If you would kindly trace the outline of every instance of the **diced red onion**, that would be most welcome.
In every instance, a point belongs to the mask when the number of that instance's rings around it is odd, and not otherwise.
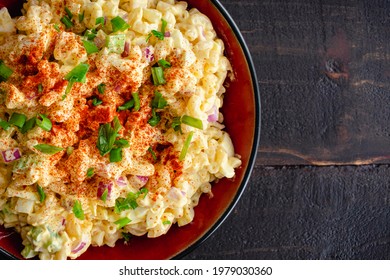
[[[71,252],[73,253],[77,253],[78,252],[84,248],[86,244],[86,242],[82,241],[73,249],[72,250]]]
[[[66,223],[66,222],[65,218],[62,218],[62,222],[61,224],[63,227]]]
[[[4,162],[9,163],[21,158],[21,154],[19,149],[17,148],[13,148],[15,149],[9,149],[1,152]]]
[[[148,176],[143,176],[137,175],[136,177],[138,178],[140,182],[144,185],[148,182],[149,178]]]
[[[94,41],[95,45],[100,49],[101,48],[105,45],[105,40],[97,36],[98,37],[95,37],[93,41]]]
[[[168,31],[164,33],[164,37],[171,37],[171,33]]]
[[[168,191],[167,196],[170,200],[177,201],[181,199],[181,198],[185,196],[185,193],[184,193],[180,190],[177,188],[173,187]]]
[[[107,23],[108,17],[106,16],[104,16],[104,25],[108,24]]]
[[[111,182],[106,183],[102,181],[100,181],[98,186],[97,193],[97,197],[100,199],[103,194],[107,188],[107,199],[110,199],[110,197],[112,189],[113,183]]]
[[[217,106],[213,106],[212,110],[210,114],[209,116],[208,114],[208,122],[216,122],[218,119],[218,111],[216,107]]]
[[[115,91],[119,93],[121,91],[122,85],[121,84],[117,84],[114,89]]]
[[[124,177],[120,176],[122,177],[119,177],[116,181],[118,186],[123,187],[127,186],[127,183]]]
[[[144,55],[148,62],[150,62],[154,61],[154,49],[153,49],[150,47],[146,47],[144,51]]]
[[[126,41],[124,46],[124,50],[121,55],[121,57],[124,57],[122,58],[129,56],[130,50],[130,43],[127,41]]]

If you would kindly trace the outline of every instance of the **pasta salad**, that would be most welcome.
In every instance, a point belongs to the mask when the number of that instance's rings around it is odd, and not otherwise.
[[[224,81],[232,71],[230,63],[224,55],[224,44],[217,36],[210,20],[196,9],[188,9],[187,3],[169,0],[29,0],[23,5],[22,16],[12,18],[5,7],[0,11],[0,224],[7,228],[14,228],[22,237],[24,248],[21,253],[24,258],[57,259],[77,258],[91,246],[115,246],[116,240],[143,235],[153,238],[166,234],[172,225],[183,226],[193,221],[195,208],[202,193],[212,196],[212,182],[224,177],[233,178],[242,161],[236,154],[230,137],[224,130],[223,116],[220,112],[225,91]]]

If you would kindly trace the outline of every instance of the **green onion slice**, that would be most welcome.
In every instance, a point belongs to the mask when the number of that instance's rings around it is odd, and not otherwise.
[[[22,128],[25,123],[27,119],[27,118],[24,114],[14,113],[11,116],[10,120],[9,118],[9,124],[14,125],[20,128]]]
[[[118,225],[118,229],[121,229],[122,228],[131,222],[131,219],[127,218],[129,217],[126,217],[122,218],[114,222],[114,223]]]
[[[168,225],[172,223],[168,220],[166,220],[161,223],[164,225]]]
[[[84,47],[87,52],[87,54],[92,54],[98,52],[99,52],[99,48],[96,46],[94,42],[86,40],[81,41],[83,42]]]
[[[43,91],[43,86],[40,82],[40,84],[38,84],[38,93],[42,93]]]
[[[134,92],[136,93],[132,93],[133,98],[134,102],[134,111],[139,111],[140,107],[140,99],[138,93]]]
[[[171,66],[171,64],[167,61],[163,59],[161,59],[157,62],[158,64],[158,65],[164,68],[170,68]]]
[[[64,24],[66,28],[70,28],[74,26],[73,22],[71,20],[68,16],[65,16],[61,18],[60,21]]]
[[[120,106],[119,106],[117,110],[120,111],[128,110],[129,109],[133,108],[135,104],[135,100],[133,99],[132,99],[128,101],[124,104]]]
[[[75,200],[73,206],[73,212],[76,217],[81,220],[84,220],[85,216],[84,217],[84,212],[82,208],[82,206],[79,200]]]
[[[202,130],[203,128],[203,122],[199,119],[186,115],[183,115],[181,119],[181,122],[188,125]]]
[[[114,145],[119,148],[126,148],[130,147],[129,142],[128,140],[124,139],[117,139],[119,140],[115,140]]]
[[[148,121],[149,124],[153,127],[157,126],[161,119],[160,115],[157,113],[156,112],[155,108],[153,108],[152,111],[152,116]]]
[[[108,195],[108,189],[106,188],[101,196],[102,197],[100,197],[103,202],[106,202]]]
[[[45,115],[40,113],[36,119],[36,124],[41,128],[46,131],[50,131],[52,128],[52,123],[50,119]]]
[[[52,155],[64,150],[63,148],[50,145],[46,144],[38,144],[33,147],[44,154],[48,154]]]
[[[122,159],[122,148],[115,148],[111,149],[110,154],[110,158],[109,156],[110,162],[120,162]]]
[[[0,118],[0,127],[4,129],[4,130],[8,130],[10,126],[10,125],[7,121],[3,120]]]
[[[92,102],[93,106],[97,106],[102,104],[103,102],[103,101],[95,97],[92,99]]]
[[[73,14],[72,13],[67,6],[66,8],[65,6],[65,12],[66,12],[69,19],[72,19],[73,18]]]
[[[0,82],[2,82],[7,81],[12,74],[13,72],[13,70],[6,66],[2,60],[0,60]]]
[[[105,23],[105,18],[103,17],[98,17],[97,19],[96,17],[95,24],[96,25],[101,25],[99,24],[104,25]]]
[[[86,178],[91,178],[94,174],[94,168],[88,168],[86,176],[88,177]]]
[[[104,94],[104,93],[106,89],[106,85],[103,83],[102,83],[97,86],[97,87],[99,94]]]
[[[161,109],[162,109],[167,106],[167,102],[164,98],[160,92],[156,91],[155,91],[153,100],[152,101],[152,108]]]
[[[59,32],[61,31],[59,25],[58,24],[54,24],[53,26],[56,31]]]
[[[41,203],[45,200],[46,196],[46,195],[43,188],[41,186],[37,185],[37,191],[39,195],[40,201]]]
[[[87,29],[84,34],[85,38],[86,36],[88,40],[92,40],[97,36],[97,32],[95,28],[90,30]]]
[[[148,151],[151,155],[154,160],[156,161],[157,159],[157,157],[155,153],[152,148],[153,147],[149,147],[148,150]]]
[[[25,123],[21,129],[21,133],[24,134],[31,130],[35,125],[36,123],[36,118],[34,117],[32,118],[31,118],[25,122]]]
[[[80,22],[82,22],[84,19],[85,15],[85,11],[82,11],[84,12],[78,15],[79,21]]]
[[[113,32],[121,31],[125,31],[126,29],[130,28],[130,26],[122,17],[118,16],[112,19],[111,20],[111,21]]]
[[[85,83],[86,79],[86,75],[89,69],[89,65],[84,63],[81,63],[74,68],[65,76],[65,80],[68,80],[68,84],[64,95],[62,96],[62,100],[64,100],[68,94],[69,94],[74,83],[77,82]]]
[[[151,68],[152,72],[152,77],[154,85],[156,86],[165,84],[166,82],[164,75],[163,68],[159,66],[157,67],[153,67]]]
[[[115,142],[115,140],[119,131],[122,127],[117,117],[115,117],[113,123],[113,128],[112,125],[108,123],[100,125],[98,135],[97,147],[99,150],[101,155],[103,156],[109,153],[113,147]]]
[[[188,149],[191,143],[194,132],[192,130],[187,137],[183,146],[181,152],[179,156],[179,160],[184,160],[185,156],[186,156]]]

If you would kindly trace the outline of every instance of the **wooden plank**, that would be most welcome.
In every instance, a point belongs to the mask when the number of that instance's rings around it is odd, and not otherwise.
[[[390,166],[386,166],[356,167],[347,166],[335,167],[323,167],[255,168],[252,179],[235,209],[217,231],[202,245],[184,258],[189,259],[390,259]]]
[[[224,0],[222,2],[240,27],[250,49],[255,63],[261,92],[262,108],[262,129],[258,165],[278,165],[313,164],[318,165],[351,164],[390,163],[390,109],[388,105],[390,101],[390,1],[347,1],[335,0],[319,1],[242,1]]]

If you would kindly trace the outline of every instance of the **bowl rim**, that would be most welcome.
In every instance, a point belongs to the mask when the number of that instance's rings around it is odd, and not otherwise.
[[[248,161],[248,165],[239,188],[236,195],[220,218],[196,241],[184,250],[171,257],[171,259],[176,260],[181,259],[192,252],[207,240],[223,223],[231,213],[240,199],[248,183],[255,164],[258,149],[260,141],[261,121],[261,112],[260,91],[254,63],[248,47],[238,27],[232,17],[226,9],[220,2],[219,0],[209,0],[217,9],[228,23],[232,30],[234,35],[239,43],[246,59],[251,77],[254,92],[255,120],[255,127],[251,153]],[[18,258],[1,247],[0,248],[0,254],[10,259],[18,260]]]
[[[252,57],[250,53],[249,49],[241,32],[237,25],[229,13],[219,0],[209,0],[218,10],[220,12],[231,28],[241,47],[247,62],[252,81],[253,91],[254,89],[255,123],[255,127],[251,153],[248,161],[248,165],[239,188],[238,187],[237,193],[226,210],[207,232],[204,234],[196,241],[184,250],[170,259],[177,260],[181,259],[185,256],[192,252],[207,240],[223,223],[231,213],[240,199],[248,183],[256,161],[256,158],[260,142],[261,120],[261,112],[260,91],[256,72]]]

